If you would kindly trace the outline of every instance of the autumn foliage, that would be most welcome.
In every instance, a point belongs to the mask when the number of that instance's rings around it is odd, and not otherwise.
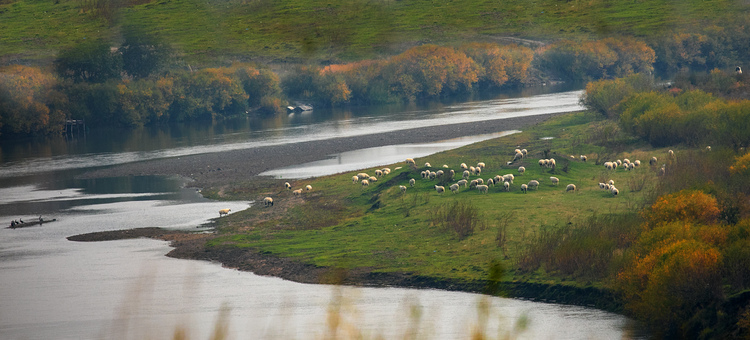
[[[716,221],[719,215],[719,210],[717,200],[713,196],[697,190],[684,190],[679,192],[659,197],[653,205],[648,213],[648,219],[652,224],[670,222],[681,220],[684,221],[694,221],[702,223],[710,223]]]
[[[0,69],[0,130],[4,134],[40,134],[57,133],[63,129],[66,116],[65,107],[66,98],[56,90],[57,79],[52,75],[37,68],[18,65],[14,65]]]

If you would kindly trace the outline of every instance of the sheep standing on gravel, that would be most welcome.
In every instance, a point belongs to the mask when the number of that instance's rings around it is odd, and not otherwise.
[[[265,197],[263,201],[265,207],[272,207],[274,202],[273,203],[273,199],[270,197]]]
[[[289,190],[290,188],[291,190],[291,184],[289,182],[285,182],[284,184],[285,188]]]
[[[553,185],[555,185],[555,186],[559,184],[559,178],[555,177],[550,177],[550,179]]]
[[[224,215],[228,215],[228,213],[232,210],[230,209],[223,209],[219,210],[219,214],[221,218]]]
[[[450,185],[449,189],[450,189],[453,194],[454,192],[454,194],[459,192],[459,189],[460,187],[458,183],[453,183],[455,184]]]
[[[527,193],[528,187],[528,185],[526,184],[522,184],[521,186],[521,190],[523,193]]]
[[[400,185],[399,188],[402,194],[406,192],[407,188],[406,186]]]
[[[441,186],[435,185],[435,188],[438,194],[441,194],[445,192],[445,190],[444,186]]]
[[[479,191],[481,193],[487,193],[488,191],[488,186],[486,185],[477,185],[477,187],[476,187]]]
[[[409,184],[411,187],[415,187],[414,186],[416,182],[417,181],[413,178],[409,180]]]
[[[566,188],[566,192],[570,191],[574,191],[575,193],[576,189],[576,186],[573,184],[568,184]]]
[[[518,169],[519,174],[522,175],[523,175],[526,169],[524,168],[526,167],[520,166]]]

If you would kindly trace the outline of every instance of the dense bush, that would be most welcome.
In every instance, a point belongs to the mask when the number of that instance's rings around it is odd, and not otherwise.
[[[554,43],[538,53],[535,62],[542,71],[559,79],[574,81],[584,81],[622,77],[635,73],[652,73],[655,56],[654,50],[644,43],[630,38],[608,38],[602,40],[577,42],[566,40]]]
[[[610,80],[602,80],[590,82],[586,85],[585,91],[581,98],[581,104],[585,106],[589,110],[594,111],[611,118],[616,118],[614,108],[625,98],[634,93],[653,90],[655,86],[652,77],[639,73],[622,78],[618,78]]]
[[[66,99],[57,89],[57,79],[52,75],[37,68],[15,65],[0,69],[0,134],[40,134],[59,133],[63,128],[67,114]]]

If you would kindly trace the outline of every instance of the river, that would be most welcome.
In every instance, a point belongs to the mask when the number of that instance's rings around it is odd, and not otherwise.
[[[85,171],[134,161],[229,150],[402,129],[419,126],[578,110],[578,90],[421,107],[411,106],[390,110],[317,110],[308,114],[281,115],[265,119],[237,119],[215,124],[141,129],[129,132],[95,131],[72,138],[35,142],[3,143],[0,149],[0,221],[7,225],[14,219],[58,219],[39,227],[0,230],[0,335],[0,339],[165,339],[183,331],[191,339],[207,339],[219,331],[234,339],[318,339],[332,336],[331,320],[338,320],[337,334],[343,338],[366,338],[469,339],[473,329],[480,327],[492,338],[510,335],[528,339],[617,339],[633,337],[626,317],[594,309],[483,296],[469,293],[393,288],[361,288],[303,284],[227,269],[213,263],[173,259],[163,256],[171,249],[166,242],[146,239],[85,243],[67,241],[65,237],[83,233],[151,226],[173,229],[201,230],[224,207],[237,212],[253,202],[217,202],[206,199],[179,178],[149,176],[87,179],[76,178]],[[478,136],[429,146],[429,153],[493,136]],[[392,154],[381,150],[369,153],[368,161],[385,163]],[[325,165],[299,165],[311,169],[310,176],[325,173]],[[362,166],[359,159],[350,162],[352,167]],[[424,146],[407,146],[411,152]]]

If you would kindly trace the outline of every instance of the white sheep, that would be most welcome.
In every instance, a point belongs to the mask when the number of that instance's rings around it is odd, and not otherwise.
[[[513,162],[516,162],[514,161],[519,160],[523,158],[523,154],[519,152],[514,155]]]
[[[479,184],[477,180],[475,179],[476,180],[472,180],[469,185],[470,188],[474,188],[475,187]]]
[[[658,161],[656,157],[652,157],[649,161],[649,165],[652,166],[656,165],[656,164]]]
[[[626,169],[630,170],[634,170],[635,168],[635,164],[633,163],[629,163],[628,166],[628,168]]]
[[[640,160],[635,160],[633,163],[635,167],[639,167],[641,164]]]
[[[499,175],[496,175],[493,179],[494,183],[499,183],[503,182],[503,177]]]
[[[438,170],[436,173],[436,177],[443,177],[444,173],[444,171],[442,170]]]
[[[523,193],[527,193],[528,187],[528,185],[526,184],[521,184],[521,190]]]
[[[451,184],[449,188],[454,194],[459,192],[459,187],[461,186],[457,183]]]
[[[428,176],[430,180],[434,180],[437,176],[437,174],[438,173],[430,171],[432,172],[429,172],[429,176]]]
[[[619,195],[619,190],[616,188],[612,188],[611,191],[610,191],[613,196],[615,196]]]
[[[506,182],[510,182],[512,184],[514,180],[514,175],[512,174],[505,174],[507,175],[503,175],[503,181]]]
[[[477,180],[476,178],[477,183],[481,185],[484,184],[484,180],[482,178],[478,178]]]
[[[521,166],[518,169],[518,171],[520,175],[524,174],[524,173],[526,169],[525,167]]]
[[[468,181],[464,179],[460,180],[456,183],[457,185],[467,187],[468,185]]]
[[[524,156],[526,156],[528,152],[527,153],[527,149],[522,149],[521,152]]]
[[[556,162],[554,158],[550,158],[552,159],[549,159],[549,167],[553,169],[556,167]]]
[[[370,183],[369,182],[367,179],[363,179],[361,182],[361,184],[363,187],[368,186],[369,186]]]
[[[570,191],[574,191],[575,193],[576,189],[576,186],[573,184],[568,184],[566,187],[566,192]]]
[[[265,197],[263,201],[265,207],[269,207],[273,206],[274,203],[272,198],[270,197]]]
[[[614,180],[610,180],[607,182],[611,185],[614,185]]]
[[[476,167],[472,166],[471,167],[470,165],[469,170],[471,173],[471,174],[475,174],[476,170]]]
[[[510,191],[510,182],[503,182],[503,186],[506,191]]]
[[[485,166],[486,166],[484,162],[478,162],[477,165],[478,168],[485,168]]]
[[[658,173],[659,176],[661,176],[665,175],[666,171],[665,165],[663,165],[660,169]]]
[[[448,168],[450,167],[446,164],[442,164],[444,165],[442,167],[447,169]]]
[[[382,177],[383,175],[383,171],[381,170],[375,170],[375,177]]]
[[[406,164],[409,165],[416,165],[415,160],[411,158],[407,158],[406,160]]]
[[[521,150],[517,148],[517,149],[514,150],[514,154],[521,153],[523,152]]]
[[[481,193],[487,193],[488,191],[488,186],[486,185],[477,185],[477,187],[476,187],[479,191]]]
[[[310,185],[306,185],[305,189],[308,191],[312,190],[312,186]]]
[[[539,183],[537,180],[531,180],[530,182],[529,180],[528,187],[532,187],[533,188],[538,189]]]
[[[673,150],[669,149],[671,150],[668,150],[668,155],[670,158],[674,158],[675,154]]]
[[[455,176],[455,172],[452,168],[450,171],[449,169],[449,178],[452,180]]]
[[[385,167],[387,168],[380,169],[383,171],[383,175],[387,175],[390,174],[391,170],[392,169]]]
[[[366,173],[360,173],[356,175],[358,176],[360,180],[363,179],[368,179],[370,176]]]
[[[429,174],[429,171],[422,171],[420,174],[422,178],[427,178]]]
[[[539,166],[541,167],[545,166],[545,161],[544,159],[540,159],[538,162]]]
[[[407,188],[406,186],[400,185],[399,188],[402,194],[406,192]]]
[[[302,194],[302,189],[297,189],[293,191],[293,194],[296,196],[298,196]]]
[[[584,162],[588,161],[587,160],[587,156],[585,155],[580,155],[580,160]]]
[[[495,183],[493,179],[491,178],[487,180],[487,185],[490,186],[494,186]]]
[[[468,179],[470,176],[470,172],[468,170],[464,170],[462,176],[463,179]]]
[[[608,185],[605,183],[600,182],[599,185],[600,189],[606,189],[604,188]]]
[[[555,186],[559,184],[559,178],[555,177],[550,177],[550,179],[553,185],[555,185]]]
[[[466,163],[461,163],[460,166],[461,170],[468,170],[468,165],[467,167]]]
[[[711,146],[707,146],[706,149],[706,151],[711,151]]]
[[[618,166],[622,166],[622,162],[623,164],[622,160],[619,159],[616,161],[617,165]]]
[[[219,214],[221,218],[224,215],[228,215],[228,213],[232,210],[230,209],[223,209],[219,210]]]
[[[411,187],[415,187],[414,186],[416,182],[417,181],[413,178],[409,180],[409,184]]]
[[[431,165],[429,162],[426,162],[424,166],[428,168],[432,166]]]
[[[630,160],[626,158],[624,160],[623,158],[623,163],[628,164],[630,163]]]
[[[289,182],[285,182],[284,185],[286,189],[291,189],[292,186],[291,185]]]
[[[357,184],[359,181],[359,177],[357,176],[353,176],[352,178],[353,184]]]
[[[607,170],[613,170],[613,162],[605,162],[604,165]]]
[[[481,175],[482,169],[483,168],[477,167],[476,166],[474,174],[478,176]]]
[[[367,179],[371,182],[376,182],[378,180],[377,177],[372,176]]]
[[[441,186],[435,185],[435,188],[438,194],[440,194],[444,193],[445,189],[444,186]]]

